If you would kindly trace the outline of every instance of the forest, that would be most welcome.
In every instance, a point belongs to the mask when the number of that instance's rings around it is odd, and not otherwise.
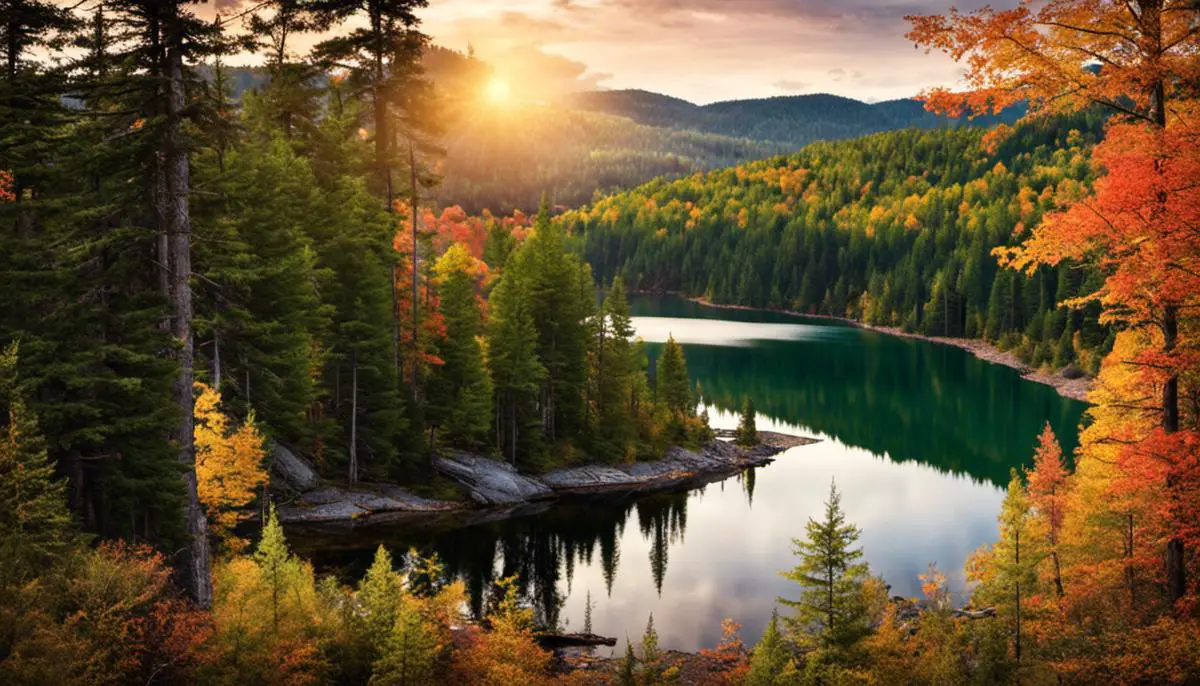
[[[995,134],[972,128],[892,131],[847,141],[813,144],[794,154],[675,180],[658,180],[623,193],[613,194],[563,218],[601,280],[621,274],[633,289],[676,291],[715,302],[837,316],[939,336],[980,337],[1017,349],[1034,365],[1051,364],[1058,368],[1077,362],[1093,374],[1112,340],[1101,323],[1099,303],[1072,312],[1058,304],[1096,290],[1100,272],[1069,261],[1036,270],[1027,278],[999,267],[990,251],[1016,243],[1067,195],[1085,192],[1095,176],[1089,155],[1103,127],[1103,116],[1091,110],[1020,125],[1000,142]]]
[[[764,152],[788,121],[746,129],[739,105],[711,106],[698,128],[665,133],[604,114],[575,112],[568,119],[636,149],[652,138],[665,149],[600,165],[533,174],[511,190],[502,171],[474,182],[443,157],[474,94],[426,72],[431,39],[420,30],[425,0],[271,0],[216,18],[191,1],[117,0],[66,5],[40,0],[9,0],[0,27],[0,429],[0,682],[33,684],[224,683],[518,684],[1193,683],[1200,678],[1200,508],[1196,345],[1200,207],[1200,27],[1193,2],[1075,0],[909,18],[913,43],[966,60],[969,91],[928,91],[916,124],[977,112],[1012,124],[889,131],[713,171],[693,172]],[[660,647],[652,619],[609,670],[566,672],[536,640],[549,618],[535,616],[514,576],[470,596],[435,555],[379,551],[362,579],[321,576],[289,544],[270,491],[269,456],[277,444],[300,451],[330,483],[389,482],[437,496],[450,488],[430,465],[440,451],[469,450],[530,474],[577,464],[631,464],[714,441],[681,345],[670,338],[653,361],[632,328],[626,291],[671,290],[726,303],[838,316],[935,336],[982,337],[1037,364],[1097,376],[1078,442],[1042,432],[1031,468],[1010,473],[995,542],[970,558],[971,606],[955,607],[935,565],[922,577],[924,599],[894,599],[868,566],[833,485],[824,509],[795,534],[794,590],[755,646],[743,645],[732,620],[699,675]],[[645,174],[667,176],[571,210],[550,206],[627,183]],[[682,510],[671,504],[654,521],[660,539],[682,531]],[[237,75],[228,59],[250,50],[264,65],[255,79]],[[738,443],[756,443],[755,408],[746,402]],[[469,212],[444,200],[439,187],[469,195]],[[502,153],[485,152],[466,164],[482,174]]]

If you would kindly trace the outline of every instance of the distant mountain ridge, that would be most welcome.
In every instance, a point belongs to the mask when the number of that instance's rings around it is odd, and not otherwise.
[[[849,138],[882,131],[913,127],[922,128],[968,124],[986,126],[1001,122],[1012,123],[1024,113],[1023,108],[1011,108],[998,116],[983,116],[970,121],[949,118],[929,112],[919,100],[902,99],[871,103],[825,93],[723,101],[701,106],[682,99],[642,90],[623,90],[578,92],[563,98],[563,104],[569,107],[626,117],[640,124],[669,128],[684,129],[799,147],[815,141]]]

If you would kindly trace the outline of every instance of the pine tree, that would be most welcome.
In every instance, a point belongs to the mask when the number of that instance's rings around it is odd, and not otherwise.
[[[492,422],[492,384],[485,367],[480,339],[483,325],[473,278],[468,272],[472,259],[461,244],[455,244],[438,261],[437,269],[440,286],[440,308],[445,327],[445,335],[439,343],[437,352],[443,363],[434,369],[427,390],[431,419],[442,427],[444,440],[451,445],[468,449],[480,449],[488,444]]]
[[[861,549],[853,547],[861,532],[856,526],[847,523],[840,505],[841,496],[835,484],[831,484],[830,496],[826,502],[824,519],[819,521],[809,518],[806,539],[793,539],[796,555],[801,559],[795,568],[781,574],[803,587],[799,600],[779,599],[782,603],[797,610],[794,617],[785,617],[785,622],[796,632],[809,634],[818,638],[822,646],[831,649],[848,648],[867,633],[866,610],[863,604],[863,586],[869,575],[867,564],[858,562],[862,556]]]
[[[736,440],[737,444],[748,447],[753,446],[758,444],[760,440],[756,426],[756,415],[753,400],[748,396],[743,403],[742,415],[736,433]]]
[[[344,177],[325,198],[321,215],[329,220],[313,227],[318,269],[327,270],[331,278],[322,287],[323,300],[334,307],[329,345],[331,359],[325,373],[331,415],[337,419],[341,440],[329,449],[343,459],[351,483],[364,474],[390,479],[403,475],[407,465],[398,459],[412,446],[413,437],[405,432],[408,424],[394,364],[392,289],[390,274],[395,255],[391,242],[391,226],[387,216],[359,181]]]
[[[285,617],[292,600],[289,596],[294,592],[295,587],[305,581],[305,573],[304,564],[292,554],[288,546],[273,503],[269,509],[268,517],[253,558],[268,592],[273,630],[278,630]]]
[[[381,544],[377,548],[372,564],[359,584],[356,598],[362,621],[361,631],[368,644],[372,646],[372,654],[377,659],[384,653],[385,647],[395,632],[397,624],[401,624],[401,638],[408,630],[400,616],[404,592],[402,579],[394,568],[392,558]]]
[[[779,681],[780,676],[793,660],[780,632],[778,624],[778,612],[774,611],[760,641],[755,645],[746,682],[747,686],[775,686]]]
[[[538,359],[546,371],[540,390],[539,403],[542,409],[542,432],[550,443],[575,436],[584,424],[584,395],[587,378],[586,355],[591,336],[588,318],[594,308],[594,288],[589,269],[574,253],[568,251],[562,226],[550,220],[548,208],[543,204],[531,235],[506,264],[505,278],[518,280],[536,331]]]
[[[672,413],[690,416],[694,409],[685,356],[682,347],[669,335],[658,360],[656,370],[656,394],[659,402]]]
[[[507,273],[493,292],[490,300],[491,316],[488,331],[488,365],[495,397],[496,436],[501,452],[511,463],[516,464],[519,455],[528,460],[540,452],[540,435],[536,404],[537,394],[546,375],[546,370],[537,356],[537,331],[526,300],[516,279]]]
[[[597,317],[597,331],[595,351],[593,355],[591,392],[595,411],[595,456],[599,458],[618,459],[630,456],[634,452],[638,426],[634,420],[637,403],[637,377],[642,374],[639,352],[633,339],[634,331],[622,280],[618,277],[612,284]]]
[[[227,154],[224,173],[201,165],[202,179],[209,173],[217,174],[218,199],[199,207],[197,269],[206,278],[197,289],[197,332],[203,341],[199,363],[235,413],[244,417],[252,407],[273,439],[309,451],[327,428],[313,423],[310,417],[321,393],[316,372],[324,363],[321,341],[328,337],[332,307],[321,302],[316,285],[329,275],[320,271],[309,230],[322,209],[320,191],[308,164],[280,139],[250,142]]]
[[[18,372],[18,346],[14,343],[0,353],[0,587],[19,586],[58,563],[77,541],[71,517],[67,509],[63,484],[55,479],[35,415],[29,410],[21,393]]]

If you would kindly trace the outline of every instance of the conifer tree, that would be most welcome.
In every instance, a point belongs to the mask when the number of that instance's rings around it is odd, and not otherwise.
[[[659,403],[666,407],[672,414],[677,413],[688,416],[694,409],[686,362],[682,347],[676,342],[673,336],[669,336],[658,359],[656,370],[656,393]]]
[[[854,546],[861,532],[855,525],[847,523],[840,504],[841,496],[835,484],[831,484],[830,495],[825,504],[824,518],[820,521],[809,518],[806,539],[793,539],[796,555],[801,559],[795,568],[781,574],[803,588],[798,600],[780,599],[782,603],[796,610],[795,616],[783,618],[796,633],[814,635],[823,647],[831,649],[848,648],[867,633],[866,609],[863,604],[863,587],[869,575],[867,564],[859,562],[863,552]]]
[[[754,648],[746,681],[747,686],[775,686],[792,658],[778,626],[779,622],[778,611],[774,610],[762,637]]]
[[[513,276],[506,274],[493,292],[490,300],[491,316],[488,332],[488,363],[495,399],[496,438],[502,454],[515,465],[519,454],[528,460],[539,452],[540,436],[536,403],[538,391],[546,375],[546,370],[537,356],[537,331],[519,283]]]
[[[45,571],[60,560],[76,542],[71,515],[67,512],[64,485],[55,479],[36,418],[26,404],[21,391],[18,373],[18,346],[14,343],[0,353],[0,587],[22,584]]]
[[[483,325],[473,278],[469,271],[483,266],[468,255],[462,244],[455,244],[439,260],[436,268],[440,285],[440,309],[445,328],[445,335],[438,344],[438,354],[443,363],[434,369],[426,393],[430,413],[435,424],[439,424],[447,444],[469,449],[478,449],[487,446],[492,424],[492,386],[485,367],[480,339]]]
[[[750,397],[747,397],[743,404],[742,414],[736,434],[736,442],[740,445],[747,447],[757,445],[760,441],[756,425],[756,414],[753,401]]]
[[[596,420],[595,440],[597,457],[624,458],[633,452],[638,428],[635,420],[638,386],[638,376],[642,374],[639,352],[633,338],[634,331],[622,280],[618,277],[612,284],[597,317],[596,349],[593,356],[592,383]]]

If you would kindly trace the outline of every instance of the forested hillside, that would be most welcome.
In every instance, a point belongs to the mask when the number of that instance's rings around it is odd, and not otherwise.
[[[704,106],[646,91],[584,91],[541,103],[537,97],[525,97],[519,87],[501,102],[483,97],[492,67],[475,57],[432,45],[426,47],[421,63],[445,105],[446,128],[436,143],[447,153],[441,162],[442,182],[433,195],[442,206],[458,205],[475,214],[487,209],[497,213],[534,212],[544,196],[557,205],[574,207],[591,201],[595,194],[627,189],[657,177],[675,178],[793,151],[813,141],[851,138],[871,133],[912,127],[985,126],[1015,119],[1023,109],[1015,106],[999,116],[957,120],[927,112],[917,100],[899,100],[873,104],[826,94],[722,102]],[[270,69],[239,67],[223,72],[229,95],[236,107],[246,95],[264,92],[271,78]],[[325,90],[329,78],[322,72],[307,73],[307,86],[319,93]],[[202,65],[196,72],[210,83],[214,77],[213,65]]]
[[[633,288],[676,291],[725,303],[849,317],[933,335],[979,337],[1022,347],[1022,353],[1034,363],[1069,364],[1082,352],[1094,372],[1099,358],[1089,353],[1105,348],[1107,333],[1098,323],[1098,306],[1073,312],[1057,307],[1058,302],[1095,290],[1098,274],[1067,262],[1026,276],[998,268],[991,250],[1021,240],[1047,210],[1085,190],[1094,174],[1087,155],[1103,124],[1099,115],[1084,114],[1022,126],[998,145],[981,129],[902,130],[849,141],[812,144],[796,154],[672,181],[660,180],[601,200],[563,218],[602,281],[620,273]]]
[[[815,141],[857,137],[882,131],[912,127],[925,128],[966,124],[988,126],[998,123],[1012,123],[1024,112],[1024,107],[1013,107],[996,116],[982,116],[972,119],[947,117],[926,110],[922,103],[914,99],[893,100],[871,104],[850,98],[823,93],[755,99],[723,101],[701,106],[676,98],[639,90],[582,91],[568,96],[564,101],[571,107],[623,116],[643,124],[668,128],[680,128],[779,143],[798,148]]]

